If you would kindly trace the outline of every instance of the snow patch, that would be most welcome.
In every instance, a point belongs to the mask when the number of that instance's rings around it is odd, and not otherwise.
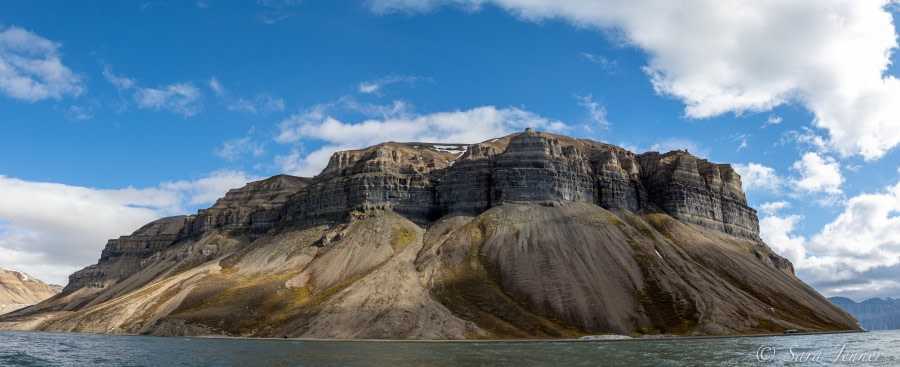
[[[657,255],[662,259],[663,258],[659,252],[657,251],[659,250],[654,250]]]
[[[434,145],[433,150],[441,152],[445,152],[455,154],[462,154],[467,150],[468,146],[458,145]]]
[[[21,279],[21,281],[28,281],[29,278],[28,275],[23,272],[16,270],[4,268],[0,268],[1,269],[8,272],[13,272],[18,274]]]

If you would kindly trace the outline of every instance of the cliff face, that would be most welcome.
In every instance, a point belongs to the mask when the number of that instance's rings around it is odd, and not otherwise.
[[[861,325],[868,330],[885,330],[900,329],[900,299],[896,299],[888,298],[884,299],[878,298],[872,298],[858,303],[851,299],[843,297],[830,297],[829,300],[848,312],[858,319]]]
[[[0,268],[0,315],[25,307],[38,303],[53,296],[61,291],[61,287],[56,285],[49,285],[22,272],[15,270]]]
[[[528,130],[477,144],[384,143],[365,149],[335,153],[322,173],[310,179],[281,175],[233,190],[211,207],[194,215],[159,219],[129,235],[109,242],[98,263],[73,274],[64,292],[38,305],[0,318],[0,328],[166,335],[218,335],[444,339],[538,337],[574,337],[594,333],[699,335],[782,331],[789,328],[812,331],[857,329],[856,321],[794,276],[792,265],[759,240],[756,212],[747,206],[739,177],[729,165],[711,163],[683,152],[637,154],[606,144]]]
[[[502,203],[590,202],[607,209],[626,209],[634,212],[643,209],[661,210],[681,220],[741,237],[758,240],[758,222],[755,210],[747,206],[738,174],[728,164],[714,164],[683,152],[634,154],[612,145],[529,131],[471,146],[412,143],[386,143],[362,150],[336,153],[322,173],[311,180],[310,186],[295,197],[290,205],[292,218],[341,218],[352,210],[391,209],[421,224],[426,224],[457,210],[475,215]]]

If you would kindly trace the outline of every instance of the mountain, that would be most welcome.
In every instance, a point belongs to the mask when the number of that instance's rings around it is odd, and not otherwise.
[[[683,151],[636,154],[613,145],[528,130],[474,145],[387,142],[363,149],[335,153],[322,173],[310,179],[281,175],[231,190],[211,207],[194,215],[163,218],[108,243],[97,263],[75,273],[62,293],[35,306],[0,318],[0,328],[161,335],[222,335],[276,337],[446,339],[501,338],[566,338],[608,333],[640,336],[645,334],[710,335],[779,332],[787,328],[805,331],[859,330],[856,320],[794,276],[792,265],[759,240],[757,211],[747,206],[739,176],[728,164],[714,164]]]
[[[0,268],[0,314],[4,314],[12,311],[38,303],[59,293],[63,287],[56,285],[49,285],[20,271],[2,268]]]
[[[869,330],[881,330],[900,329],[900,299],[884,298],[872,298],[858,303],[851,299],[843,297],[830,297],[828,299],[857,318],[862,326]]]

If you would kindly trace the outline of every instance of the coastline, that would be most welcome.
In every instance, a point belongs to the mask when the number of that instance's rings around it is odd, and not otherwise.
[[[683,336],[670,335],[633,338],[629,337],[616,338],[612,335],[597,335],[601,338],[593,339],[452,339],[340,339],[316,338],[292,338],[258,337],[227,336],[219,335],[195,336],[164,336],[133,334],[115,334],[25,330],[0,330],[0,331],[17,332],[47,333],[91,335],[126,336],[138,336],[164,338],[199,339],[240,340],[285,341],[320,342],[371,343],[514,343],[546,343],[599,342],[638,341],[665,341],[711,339],[744,338],[755,338],[779,336],[788,337],[811,335],[866,333],[871,332],[867,330],[820,331],[791,334],[775,333],[753,334]]]
[[[680,340],[737,338],[752,337],[763,337],[782,336],[789,337],[809,335],[867,333],[867,330],[845,330],[843,331],[821,331],[790,334],[775,333],[761,334],[708,335],[700,336],[661,336],[657,337],[623,338],[573,339],[459,339],[451,340],[429,339],[337,339],[315,338],[278,338],[256,337],[212,336],[205,336],[183,337],[181,338],[216,339],[258,340],[293,341],[338,342],[371,342],[394,343],[520,343],[593,342],[643,341],[657,341]]]

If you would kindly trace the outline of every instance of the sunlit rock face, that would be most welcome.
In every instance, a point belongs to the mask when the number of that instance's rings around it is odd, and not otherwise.
[[[51,297],[61,291],[62,287],[55,285],[49,285],[21,271],[10,269],[0,268],[0,315],[35,304]]]
[[[435,149],[436,144],[414,143],[387,143],[360,150],[335,153],[324,171],[310,181],[310,185],[293,198],[289,206],[293,218],[340,218],[355,210],[390,209],[424,225],[454,211],[476,214],[502,203],[590,202],[607,209],[622,209],[637,211],[647,208],[663,211],[681,220],[738,236],[758,239],[758,223],[755,210],[747,206],[738,174],[728,164],[714,164],[681,151],[662,154],[651,152],[638,155],[609,144],[532,131],[523,132],[473,145],[445,145],[454,149]]]
[[[97,263],[72,274],[64,291],[38,304],[0,317],[0,329],[15,329],[163,335],[218,335],[276,337],[444,339],[501,338],[573,338],[594,334],[638,334],[710,335],[768,333],[789,329],[808,331],[859,330],[855,320],[793,275],[793,266],[759,239],[756,212],[746,204],[739,177],[729,165],[712,163],[683,151],[635,153],[609,144],[528,130],[476,144],[384,143],[363,149],[334,153],[324,171],[312,178],[279,175],[231,190],[211,207],[195,214],[158,219],[125,236],[109,241]]]

